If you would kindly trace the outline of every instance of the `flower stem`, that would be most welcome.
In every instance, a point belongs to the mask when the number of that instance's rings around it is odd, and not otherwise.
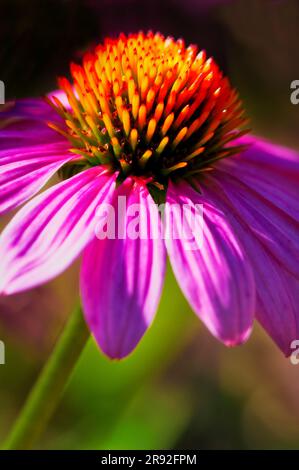
[[[20,414],[16,421],[10,434],[2,447],[7,450],[18,449],[30,449],[33,445],[46,426],[57,406],[76,363],[89,337],[89,333],[83,317],[81,308],[80,306],[75,309],[56,344],[50,357],[42,370],[38,379],[30,393]]]

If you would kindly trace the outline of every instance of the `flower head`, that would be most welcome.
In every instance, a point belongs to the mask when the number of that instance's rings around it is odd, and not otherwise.
[[[82,303],[87,323],[101,348],[109,357],[123,358],[134,349],[154,318],[163,285],[167,252],[178,283],[191,306],[215,337],[230,346],[242,343],[249,337],[255,317],[285,353],[290,354],[292,341],[299,337],[299,212],[298,205],[299,159],[297,153],[251,136],[244,136],[246,123],[238,96],[216,65],[194,46],[185,47],[183,42],[151,33],[139,34],[107,41],[85,57],[82,66],[71,65],[73,83],[60,78],[60,91],[50,94],[46,102],[42,99],[23,100],[1,111],[0,123],[0,212],[5,212],[30,199],[2,232],[0,243],[0,292],[6,295],[31,288],[53,278],[65,269],[82,253],[81,284]],[[185,230],[194,235],[195,249],[187,250],[184,237],[96,237],[98,208],[106,204],[112,208],[126,233],[132,222],[132,209],[138,205],[142,210],[138,222],[142,233],[163,233],[173,226],[180,233],[181,207],[186,205],[193,210],[199,205],[203,206],[203,239],[197,237],[189,218]],[[154,202],[153,186],[162,191],[166,202],[163,221]],[[40,194],[35,195],[56,171],[62,176],[62,181]],[[120,212],[118,202],[123,196],[126,202]]]
[[[65,77],[59,80],[60,87],[66,94],[70,107],[66,110],[56,97],[52,105],[65,121],[61,127],[54,123],[48,125],[69,139],[72,152],[82,157],[78,163],[74,162],[74,172],[82,170],[82,159],[88,166],[103,165],[111,170],[119,172],[119,179],[123,181],[128,175],[144,176],[154,183],[164,184],[168,178],[187,177],[204,171],[215,161],[240,151],[240,146],[233,145],[229,148],[228,143],[247,131],[235,131],[246,123],[239,98],[212,58],[207,59],[204,51],[199,51],[194,44],[186,48],[183,40],[176,41],[172,38],[164,38],[161,34],[145,33],[122,35],[116,39],[108,39],[92,53],[87,53],[83,59],[83,66],[71,64],[72,85]]]

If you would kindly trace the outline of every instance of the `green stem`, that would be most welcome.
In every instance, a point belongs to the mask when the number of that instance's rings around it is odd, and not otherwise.
[[[48,361],[42,370],[38,379],[29,395],[21,412],[15,423],[11,432],[4,444],[2,448],[8,450],[15,449],[31,449],[34,443],[46,426],[58,404],[75,365],[89,337],[89,332],[83,318],[81,308],[78,306],[72,314],[59,339]]]

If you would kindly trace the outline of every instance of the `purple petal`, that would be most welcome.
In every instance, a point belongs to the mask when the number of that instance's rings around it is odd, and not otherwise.
[[[235,141],[238,145],[245,144],[250,146],[246,151],[222,161],[227,163],[237,161],[239,163],[258,166],[261,171],[273,176],[278,177],[282,176],[283,178],[287,177],[290,182],[297,183],[299,175],[298,160],[299,152],[270,142],[255,136],[245,136]]]
[[[8,103],[4,108],[0,110],[0,150],[6,150],[10,148],[18,149],[25,146],[46,143],[60,142],[64,140],[62,136],[50,128],[45,124],[49,121],[65,126],[62,118],[54,111],[50,105],[40,98],[28,99],[19,100],[14,103]]]
[[[250,147],[244,152],[231,158],[225,159],[217,164],[217,168],[227,172],[238,179],[272,203],[297,221],[299,220],[299,206],[297,202],[299,195],[299,153],[282,147],[273,145],[264,141],[246,137],[245,143],[251,143]],[[242,138],[239,143],[244,143],[244,137]]]
[[[247,222],[230,201],[219,180],[209,176],[209,182],[206,183],[203,190],[207,198],[214,203],[217,203],[241,240],[252,265],[257,293],[256,315],[261,324],[283,352],[287,355],[291,352],[290,345],[293,340],[299,338],[299,282],[282,268],[271,255],[256,236]]]
[[[42,98],[27,98],[18,100],[14,102],[9,102],[4,106],[0,110],[0,117],[1,127],[6,124],[7,125],[13,124],[22,121],[29,121],[32,123],[44,123],[49,120],[61,121],[61,119],[57,112]],[[49,97],[57,95],[57,92],[53,92],[48,95]]]
[[[68,143],[57,143],[38,146],[38,145],[18,150],[12,149],[4,151],[0,151],[0,215],[11,209],[16,207],[24,202],[37,193],[44,185],[56,172],[61,166],[74,157],[68,151]]]
[[[127,355],[134,349],[153,320],[158,304],[162,288],[165,268],[165,252],[163,240],[159,237],[149,237],[150,230],[160,232],[160,222],[156,207],[146,187],[127,179],[118,189],[113,200],[113,207],[118,217],[117,230],[121,225],[120,219],[128,231],[134,215],[127,212],[137,204],[141,211],[139,224],[139,229],[143,236],[134,238],[116,236],[113,240],[110,233],[110,238],[94,239],[84,252],[81,276],[81,287],[83,306],[87,322],[97,342],[105,354],[112,358],[121,358]],[[127,205],[121,211],[117,206],[119,200],[118,196],[126,196]]]
[[[256,269],[256,273],[257,284],[259,281],[257,308],[256,314],[257,318],[263,327],[286,356],[290,355],[292,351],[291,346],[292,341],[299,339],[299,281],[287,272],[274,260],[264,252],[264,259],[261,255],[258,265],[259,271]],[[255,247],[255,254],[259,256],[258,250]]]
[[[299,278],[299,222],[287,213],[290,211],[292,214],[292,209],[295,205],[293,200],[288,212],[283,210],[274,204],[275,198],[273,190],[273,196],[269,199],[265,197],[265,193],[256,190],[255,185],[251,186],[243,183],[240,178],[229,175],[228,171],[222,171],[219,165],[213,174],[221,184],[232,204],[242,216],[255,235],[272,254],[285,269],[295,276]],[[241,162],[239,172],[242,178],[243,171]],[[275,180],[272,185],[275,187]],[[289,202],[293,199],[289,197]],[[256,178],[258,180],[258,172]],[[287,180],[285,186],[287,187]]]
[[[6,294],[10,294],[22,291],[47,281],[59,274],[68,267],[92,238],[94,234],[96,220],[94,216],[97,206],[108,199],[114,188],[114,178],[100,167],[94,167],[58,184],[36,197],[24,206],[11,221],[3,232],[0,239],[0,256],[1,262],[0,291]]]
[[[198,243],[197,249],[189,250],[183,240],[172,238],[166,240],[167,247],[173,269],[177,279],[187,299],[197,314],[213,334],[227,345],[234,345],[244,342],[251,332],[254,314],[255,298],[254,280],[250,263],[240,244],[238,239],[226,217],[220,209],[203,194],[198,194],[186,181],[176,185],[171,182],[168,189],[165,216],[167,228],[172,224],[177,227],[181,219],[182,206],[194,207],[195,204],[203,204],[203,234],[202,245]]]

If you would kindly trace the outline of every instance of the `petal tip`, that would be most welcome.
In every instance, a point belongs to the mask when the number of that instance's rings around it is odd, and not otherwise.
[[[231,348],[238,346],[240,346],[247,342],[251,334],[252,330],[252,325],[250,325],[244,332],[234,338],[224,339],[222,339],[223,344],[228,347]]]

